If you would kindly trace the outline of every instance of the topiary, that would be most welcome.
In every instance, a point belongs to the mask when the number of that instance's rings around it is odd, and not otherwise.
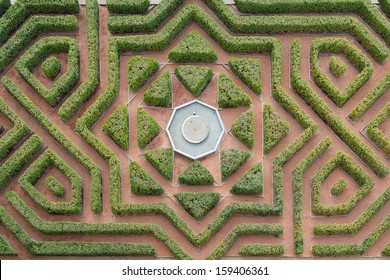
[[[161,195],[164,191],[164,189],[147,173],[143,170],[141,166],[136,163],[135,161],[131,161],[130,164],[130,176],[131,192],[136,195]]]
[[[278,144],[289,132],[289,123],[284,120],[274,111],[270,105],[264,105],[263,119],[264,141],[264,153],[266,154],[270,152],[274,146]]]
[[[213,75],[211,68],[203,66],[180,66],[175,68],[175,73],[178,78],[183,85],[194,95],[192,96],[198,97],[203,91],[212,79]]]
[[[259,194],[263,192],[263,182],[262,165],[260,162],[244,174],[242,178],[236,183],[233,186],[230,191],[231,193],[235,194],[244,195],[255,194]]]
[[[172,101],[171,98],[171,84],[170,73],[167,71],[159,77],[152,83],[144,94],[144,100],[148,105],[153,106],[157,106],[168,107],[170,106]]]
[[[244,143],[251,148],[253,148],[254,142],[254,116],[253,109],[251,109],[243,113],[233,122],[231,130],[232,134]]]
[[[245,151],[241,151],[237,149],[229,149],[225,150],[222,150],[221,153],[220,163],[221,169],[222,180],[224,180],[231,175],[249,158],[251,154],[249,152]]]
[[[42,66],[41,66],[44,73],[50,80],[54,80],[59,74],[61,71],[61,64],[58,58],[53,56],[49,56],[42,64]]]
[[[329,69],[333,75],[334,74],[336,77],[340,77],[344,75],[348,68],[348,66],[338,57],[332,57],[329,62]]]
[[[214,178],[210,172],[199,162],[201,161],[195,161],[190,164],[190,165],[185,171],[180,174],[178,179],[179,183],[183,184],[192,185],[210,185],[214,183]]]
[[[173,149],[171,148],[163,148],[159,149],[149,150],[145,152],[145,158],[158,170],[166,179],[171,180],[173,175]]]
[[[260,95],[262,90],[261,67],[260,60],[252,58],[231,58],[228,62],[230,67],[234,74],[238,77],[255,93]]]
[[[140,88],[145,85],[149,78],[159,70],[159,64],[157,60],[153,58],[138,56],[133,56],[128,62],[128,82],[130,90],[136,91]]]
[[[137,112],[137,135],[138,145],[141,149],[142,148],[146,147],[157,135],[159,133],[161,129],[158,123],[154,120],[152,116],[143,109],[138,107]]]
[[[224,108],[231,107],[248,106],[252,103],[250,97],[239,87],[233,82],[229,76],[224,73],[218,76],[218,98],[217,100],[219,107]]]
[[[128,149],[129,143],[129,132],[128,111],[127,106],[123,105],[115,109],[113,113],[109,117],[103,126],[103,131],[119,146],[123,149]]]
[[[220,198],[220,194],[216,193],[199,193],[191,192],[189,193],[178,193],[174,195],[180,205],[193,217],[198,220],[202,219],[208,212],[218,204]]]

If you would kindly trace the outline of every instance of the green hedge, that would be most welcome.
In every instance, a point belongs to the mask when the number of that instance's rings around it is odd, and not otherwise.
[[[179,183],[183,184],[192,185],[212,185],[214,182],[214,178],[210,172],[202,165],[200,161],[195,161],[190,164],[188,168],[179,175],[178,179]]]
[[[10,244],[7,239],[5,239],[3,235],[0,235],[0,255],[3,256],[17,255],[17,254],[14,250]],[[1,13],[0,15],[1,17]]]
[[[270,152],[274,146],[275,146],[288,134],[290,127],[289,123],[281,118],[272,108],[269,104],[265,104],[263,110],[263,131],[264,135],[263,137],[264,141],[263,146],[264,144],[264,153],[266,154]]]
[[[49,56],[42,64],[42,69],[45,74],[50,80],[54,80],[59,74],[61,71],[61,64],[58,58],[53,56]]]
[[[255,130],[254,123],[254,114],[253,109],[251,109],[241,114],[233,123],[231,129],[232,134],[248,146],[248,147],[253,148],[254,144],[254,128]]]
[[[139,195],[160,195],[164,193],[164,189],[145,171],[143,170],[141,166],[136,163],[135,161],[131,161],[130,164],[130,178],[131,190],[132,194]]]
[[[220,160],[221,172],[222,180],[224,180],[234,173],[240,166],[246,162],[246,161],[251,155],[249,152],[236,149],[225,149],[227,150],[222,150],[220,154]]]
[[[185,86],[185,88],[191,92],[193,96],[198,97],[203,91],[207,86],[213,77],[213,73],[211,68],[203,66],[195,66],[192,65],[188,66],[179,66],[175,68],[175,74],[178,78],[181,83]]]
[[[278,224],[242,224],[236,226],[232,229],[221,243],[216,246],[212,253],[208,255],[206,259],[211,260],[217,259],[221,258],[226,251],[231,247],[236,239],[241,235],[270,235],[276,237],[280,237],[283,233],[283,226]]]
[[[353,121],[355,121],[359,119],[371,106],[373,104],[390,88],[390,73],[388,73],[372,90],[361,99],[359,103],[355,106],[351,112],[348,117]]]
[[[327,137],[319,143],[308,155],[308,156],[301,160],[293,172],[293,177],[292,181],[293,189],[293,212],[294,230],[293,234],[294,238],[294,253],[298,255],[303,253],[304,246],[303,231],[303,213],[302,209],[303,201],[303,179],[304,173],[314,162],[317,159],[328,149],[332,142],[331,137]]]
[[[169,71],[166,71],[153,82],[145,92],[144,95],[144,100],[148,105],[152,106],[156,106],[167,107],[171,106],[172,100],[171,94],[172,90],[170,73]]]
[[[0,71],[5,69],[20,53],[24,48],[32,42],[39,33],[44,32],[63,32],[74,31],[78,30],[78,22],[76,16],[34,16],[24,24],[0,49]],[[44,40],[50,40],[48,37]],[[71,37],[66,39],[68,39],[72,41]]]
[[[60,221],[52,222],[44,221],[34,212],[27,205],[17,194],[11,191],[6,194],[6,198],[19,213],[39,232],[45,234],[78,234],[91,235],[102,234],[113,235],[151,234],[155,236],[157,240],[161,241],[178,259],[190,259],[190,256],[178,245],[176,241],[159,226],[155,224],[145,223],[90,223],[80,222]]]
[[[144,148],[157,136],[161,129],[159,125],[148,112],[141,108],[137,108],[137,137],[138,145],[140,148]]]
[[[178,63],[199,62],[211,63],[216,61],[218,59],[218,55],[212,47],[211,44],[195,31],[191,31],[191,32],[187,34],[185,38],[181,41],[169,52],[168,57],[171,61]]]
[[[0,17],[2,16],[11,5],[10,0],[0,0]]]
[[[249,256],[279,256],[284,254],[284,246],[282,245],[262,244],[248,244],[250,245],[245,245],[241,247],[239,253],[240,255]]]
[[[65,192],[65,188],[63,186],[56,178],[52,176],[48,176],[45,181],[45,184],[47,187],[55,196],[60,197],[64,196]]]
[[[318,173],[312,178],[312,212],[318,215],[340,215],[349,213],[356,205],[363,198],[374,188],[375,184],[374,180],[365,172],[365,170],[346,154],[338,152],[332,159],[322,166]],[[321,204],[321,186],[325,179],[338,167],[342,168],[346,172],[359,184],[359,188],[352,196],[342,203],[330,205],[325,205]]]
[[[19,179],[18,182],[24,191],[32,197],[34,201],[50,214],[80,214],[82,210],[82,180],[80,176],[61,158],[51,150],[47,149],[40,157],[31,164]],[[34,186],[44,173],[52,167],[58,168],[69,180],[71,184],[71,201],[62,202],[64,201],[54,202],[49,200],[40,192]]]
[[[354,46],[353,42],[343,38],[319,38],[311,42],[311,52],[310,54],[311,72],[315,82],[333,101],[338,107],[343,106],[346,101],[363,85],[364,85],[371,76],[374,70],[373,66],[369,59],[358,48]],[[343,53],[346,57],[355,67],[360,72],[347,87],[346,89],[342,91],[338,89],[326,74],[321,70],[319,63],[319,55],[323,52],[329,52],[335,54]]]
[[[367,132],[370,138],[381,148],[382,148],[388,158],[390,158],[390,141],[389,137],[378,127],[390,116],[390,102],[388,102],[385,106],[370,122],[367,128]]]
[[[188,192],[184,193],[178,193],[174,194],[174,196],[180,205],[193,217],[197,220],[201,220],[209,211],[217,205],[220,199],[220,194],[216,193],[210,193],[212,192],[205,193]]]
[[[240,180],[234,184],[230,191],[233,194],[240,195],[244,195],[259,194],[263,192],[264,178],[263,180],[262,164],[258,163],[244,174]]]
[[[62,120],[67,121],[74,115],[81,105],[85,103],[89,97],[93,94],[98,85],[99,79],[99,45],[98,40],[99,10],[99,6],[96,0],[86,0],[86,28],[88,51],[88,79],[81,84],[63,103],[59,109],[58,113]]]
[[[37,135],[33,135],[32,137],[27,140],[14,152],[11,155],[6,161],[1,164],[0,169],[0,191],[9,183],[11,179],[21,171],[25,164],[29,162],[42,147],[42,141]]]
[[[356,136],[340,118],[321,98],[302,78],[300,73],[301,53],[301,44],[299,38],[293,42],[291,53],[292,55],[292,78],[291,76],[292,87],[319,116],[324,122],[328,124],[333,131],[373,170],[376,174],[382,178],[386,177],[389,172],[388,168],[375,153]]]
[[[331,189],[331,193],[333,196],[337,196],[341,194],[345,189],[348,185],[347,181],[345,179],[341,178],[335,183]]]
[[[219,107],[224,108],[244,106],[248,106],[253,103],[250,98],[240,87],[236,85],[230,77],[227,74],[223,73],[218,76],[218,96],[217,100]]]
[[[106,4],[107,8],[111,13],[126,14],[142,14],[146,12],[147,11],[150,4],[150,0],[107,0]]]
[[[262,91],[261,67],[260,60],[251,58],[231,58],[228,62],[229,65],[234,74],[238,77],[255,93],[260,95]]]
[[[117,107],[109,117],[102,127],[104,132],[121,148],[127,150],[129,145],[129,122],[128,109],[126,105],[122,105]]]
[[[379,2],[383,12],[389,17],[390,15],[390,1],[388,0],[379,0]]]
[[[57,105],[62,99],[75,85],[79,79],[79,54],[76,40],[68,37],[46,37],[41,39],[24,53],[16,63],[15,67],[20,75],[53,107]],[[67,72],[60,76],[54,83],[50,89],[46,88],[34,75],[32,72],[35,66],[36,66],[46,57],[52,53],[61,53],[63,52],[68,52]],[[42,65],[44,71],[45,64]]]
[[[102,180],[100,170],[98,166],[56,126],[52,123],[32,101],[27,98],[27,97],[8,77],[4,76],[1,81],[8,93],[10,93],[34,118],[50,135],[74,157],[91,173],[91,180],[90,203],[91,209],[95,212],[100,212],[102,209]]]
[[[145,158],[163,175],[166,179],[171,180],[173,176],[173,157],[174,153],[172,148],[161,148],[159,149],[149,150],[145,152]]]
[[[343,61],[343,60],[338,57],[332,57],[329,62],[329,69],[331,73],[333,73],[334,76],[338,77],[338,78],[343,76],[348,69],[348,67]]]
[[[16,144],[25,136],[30,132],[30,128],[26,124],[8,105],[0,96],[0,110],[4,115],[6,117],[13,123],[13,127],[2,133],[0,139],[0,160],[4,159],[8,155],[11,148]]]
[[[147,57],[137,56],[133,56],[128,62],[128,82],[130,90],[136,91],[140,88],[145,85],[149,78],[158,71],[160,66],[158,61],[156,59]]]

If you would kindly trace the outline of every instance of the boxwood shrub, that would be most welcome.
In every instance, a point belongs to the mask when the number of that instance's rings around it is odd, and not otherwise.
[[[254,144],[254,114],[253,109],[251,109],[241,114],[233,123],[231,129],[232,134],[248,146],[248,147],[253,148]]]
[[[260,95],[262,91],[261,67],[260,60],[252,58],[231,58],[228,62],[229,65],[234,74],[238,77],[255,93]]]
[[[173,176],[173,159],[174,161],[173,154],[173,149],[171,148],[161,148],[159,149],[149,150],[145,152],[145,158],[163,175],[166,179],[171,180]]]
[[[143,109],[138,107],[137,112],[137,137],[138,145],[141,149],[145,147],[157,136],[161,129],[158,123],[154,120],[152,116]]]
[[[60,197],[64,196],[65,192],[65,188],[63,186],[56,178],[52,176],[48,176],[45,181],[45,184],[47,187],[55,196]]]
[[[175,68],[175,74],[178,78],[181,83],[185,86],[185,88],[191,92],[193,96],[198,97],[203,91],[207,86],[213,77],[213,73],[210,67],[202,66],[195,66],[192,65],[188,66],[179,66]]]
[[[381,148],[382,148],[388,158],[390,158],[390,139],[379,127],[390,115],[390,102],[388,102],[382,110],[372,119],[367,128],[367,132],[370,138]]]
[[[126,105],[122,105],[117,107],[109,117],[102,127],[104,132],[121,148],[127,150],[129,145],[129,124],[128,109]]]
[[[275,146],[288,134],[290,127],[289,123],[281,118],[272,108],[269,104],[265,104],[263,110],[263,131],[264,135],[263,137],[264,141],[263,146],[264,144],[264,153],[266,154],[270,152],[274,146]]]
[[[223,108],[234,107],[244,106],[248,106],[253,103],[250,98],[240,87],[236,85],[230,77],[227,74],[223,73],[218,76],[218,96],[217,100],[219,107]]]
[[[153,82],[145,92],[144,95],[144,100],[148,105],[153,106],[168,107],[171,105],[172,101],[171,92],[172,92],[171,85],[171,79],[169,71],[166,71]]]
[[[49,56],[42,64],[42,69],[44,73],[50,80],[54,80],[59,74],[61,71],[61,64],[58,58],[54,56]]]
[[[160,66],[157,60],[153,58],[146,57],[140,56],[133,56],[128,62],[128,82],[130,90],[136,91],[140,88],[145,85],[149,78],[158,71]]]
[[[244,174],[240,180],[234,184],[230,191],[233,194],[240,195],[244,195],[259,194],[263,192],[263,185],[264,183],[262,169],[262,164],[258,163]]]
[[[209,211],[217,205],[220,199],[220,194],[208,192],[206,193],[187,192],[185,193],[178,193],[174,194],[174,196],[180,205],[193,217],[197,220],[201,220]]]
[[[147,11],[150,4],[150,0],[107,0],[107,1],[106,5],[108,10],[112,13],[123,14],[142,14],[146,12]]]
[[[200,163],[202,162],[196,160],[196,161],[192,162],[187,169],[180,174],[178,178],[179,183],[183,184],[192,185],[212,185],[214,182],[214,178],[210,172]]]
[[[331,189],[331,193],[333,196],[337,196],[341,194],[345,189],[348,185],[347,181],[345,179],[341,178],[335,183]]]
[[[208,42],[200,35],[196,31],[192,31],[169,52],[168,57],[171,61],[178,63],[199,62],[211,63],[216,61],[218,58],[217,54],[209,42]]]
[[[245,245],[241,247],[239,253],[240,255],[249,256],[279,256],[284,254],[284,246],[282,245],[262,244],[248,244],[250,245]]]
[[[164,190],[150,175],[143,170],[141,166],[136,163],[135,161],[131,161],[130,164],[130,178],[131,190],[132,194],[139,195],[159,195],[163,194]]]
[[[338,57],[332,57],[329,62],[329,69],[332,74],[337,77],[339,77],[343,76],[348,69],[348,65],[346,65],[343,61],[343,60]]]
[[[244,164],[251,154],[249,152],[236,149],[225,149],[220,152],[220,160],[221,172],[222,180],[224,180],[234,173],[242,164]]]

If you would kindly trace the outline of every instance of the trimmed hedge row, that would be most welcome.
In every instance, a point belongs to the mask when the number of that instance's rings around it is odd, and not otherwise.
[[[384,108],[372,119],[367,128],[367,132],[369,136],[379,147],[383,149],[386,154],[387,157],[390,158],[390,141],[389,137],[378,127],[390,116],[390,102],[388,102]]]
[[[185,86],[185,88],[191,92],[193,96],[198,97],[203,91],[207,86],[213,77],[213,73],[210,67],[202,66],[195,66],[192,65],[188,66],[179,66],[175,68],[175,74],[178,78],[181,83]]]
[[[2,190],[10,181],[13,177],[19,173],[25,164],[31,160],[34,156],[42,147],[42,141],[37,135],[33,135],[32,137],[27,140],[0,166],[0,190]]]
[[[219,107],[224,108],[244,106],[248,106],[252,104],[250,97],[238,86],[234,82],[227,74],[223,73],[218,76],[218,95],[217,100]]]
[[[224,180],[234,173],[242,164],[244,164],[251,155],[250,153],[244,150],[232,149],[226,149],[221,151],[220,156],[220,160],[221,174],[222,180]]]
[[[245,245],[241,247],[239,253],[240,255],[249,256],[279,256],[284,254],[284,245],[261,244],[260,244],[248,244],[250,245]]]
[[[383,12],[389,17],[390,15],[390,1],[388,0],[379,0],[379,2]]]
[[[149,78],[158,71],[160,66],[158,61],[156,59],[147,57],[137,56],[133,56],[128,62],[128,82],[130,90],[136,91],[140,88],[145,85]]]
[[[32,199],[46,211],[51,214],[80,214],[82,210],[82,181],[80,176],[61,158],[57,154],[48,148],[39,158],[32,163],[18,180],[18,182],[26,193],[30,195]],[[36,183],[44,173],[46,171],[53,166],[57,167],[69,180],[71,184],[71,201],[62,202],[64,201],[54,202],[49,200],[40,192],[34,186]]]
[[[155,224],[127,223],[90,223],[62,221],[52,222],[43,221],[36,213],[31,210],[28,206],[17,194],[11,191],[6,194],[6,198],[19,213],[38,231],[44,234],[65,234],[63,233],[72,234],[114,234],[118,235],[141,234],[152,234],[159,240],[179,259],[190,259],[190,256],[179,246],[175,240],[171,237],[159,226]]]
[[[15,65],[15,67],[18,72],[23,78],[32,87],[53,107],[57,105],[62,99],[75,85],[79,79],[79,54],[76,40],[68,37],[58,37],[52,36],[43,38],[36,43],[25,52],[20,58]],[[63,52],[68,52],[68,64],[67,62],[68,71],[57,80],[54,83],[50,89],[47,88],[33,75],[32,70],[46,57],[52,53],[61,53]],[[45,73],[46,60],[43,62],[42,67]]]
[[[206,259],[213,260],[221,258],[226,251],[231,247],[236,239],[241,235],[271,235],[275,237],[280,237],[283,233],[283,226],[278,224],[242,224],[236,226],[232,229],[221,243],[217,245],[216,249],[209,255],[208,255]]]
[[[232,134],[248,146],[248,147],[253,148],[254,144],[254,128],[255,130],[254,123],[254,114],[253,109],[251,109],[241,114],[233,123],[231,129]]]
[[[91,182],[90,203],[91,209],[95,212],[100,212],[102,209],[102,184],[101,173],[99,167],[77,146],[43,114],[41,110],[30,100],[27,97],[15,84],[12,80],[5,76],[3,76],[1,81],[8,93],[12,95],[18,102],[20,104],[42,125],[49,134],[75,158],[91,173]]]
[[[238,77],[254,92],[259,95],[261,94],[262,90],[261,67],[260,60],[251,58],[231,58],[228,62],[229,65],[234,74]]]
[[[162,107],[167,107],[171,106],[172,100],[171,94],[172,90],[170,72],[166,71],[154,81],[144,93],[144,100],[147,104],[151,106]]]
[[[33,16],[0,48],[0,71],[4,70],[12,60],[14,60],[27,45],[41,32],[63,32],[74,31],[78,30],[78,22],[76,16]]]
[[[328,216],[332,215],[345,214],[349,213],[356,205],[363,198],[374,188],[375,184],[374,180],[367,174],[363,168],[359,165],[350,157],[342,152],[338,152],[331,160],[326,163],[312,179],[312,210],[314,214]],[[320,191],[322,182],[338,167],[341,167],[346,172],[359,184],[359,188],[352,196],[342,203],[330,205],[323,205],[320,201],[321,193]]]
[[[145,158],[163,175],[166,179],[171,180],[173,176],[173,159],[174,153],[172,148],[161,148],[159,149],[149,150],[145,152]]]
[[[377,198],[377,200],[370,204],[363,212],[354,222],[347,224],[318,224],[314,225],[314,229],[313,231],[315,235],[331,235],[350,234],[354,234],[358,232],[380,209],[390,200],[390,188],[388,188],[382,195]]]
[[[329,62],[329,69],[331,73],[335,76],[339,78],[343,76],[348,69],[348,67],[343,61],[343,60],[338,57],[332,57]]]
[[[64,101],[59,110],[58,113],[62,120],[67,121],[72,117],[84,102],[93,94],[99,83],[99,45],[98,40],[99,10],[99,6],[96,0],[86,0],[86,28],[88,51],[88,78]]]
[[[130,243],[130,244],[115,242],[117,243],[95,242],[70,242],[48,241],[36,241],[32,239],[4,208],[0,206],[0,221],[20,240],[30,253],[37,255],[43,255],[47,256],[51,255],[56,256],[96,256],[135,255],[155,255],[156,252],[154,247],[150,244],[138,243]]]
[[[4,159],[8,155],[11,148],[30,132],[30,128],[27,125],[8,105],[0,96],[0,111],[13,123],[13,127],[1,135],[0,140],[0,160]]]
[[[263,192],[263,188],[264,182],[262,170],[262,163],[258,163],[244,174],[240,180],[234,184],[230,191],[232,194],[247,195],[255,194],[259,194]]]
[[[64,196],[65,192],[65,188],[63,186],[55,177],[51,176],[50,176],[46,178],[45,183],[45,184],[47,187],[55,196],[60,197]]]
[[[42,64],[42,69],[44,73],[50,80],[54,80],[59,74],[61,71],[61,64],[57,57],[51,56],[50,55]]]
[[[0,255],[3,256],[7,255],[8,256],[13,255],[17,255],[17,254],[11,246],[7,239],[5,239],[3,235],[0,235]],[[1,13],[0,15],[1,17]]]
[[[212,185],[214,182],[214,178],[210,172],[202,165],[200,161],[196,160],[191,163],[188,168],[179,175],[178,179],[179,183],[183,184],[192,185]]]
[[[347,255],[355,255],[362,254],[372,246],[390,227],[390,216],[387,216],[375,230],[369,234],[367,238],[363,242],[359,243],[345,244],[337,244],[327,245],[329,244],[313,245],[312,248],[312,254],[315,256],[324,256]]]
[[[274,146],[275,146],[288,134],[290,127],[289,123],[281,118],[272,108],[269,104],[265,104],[263,110],[263,122],[264,144],[263,142],[264,148],[264,153],[267,154],[271,151]]]
[[[210,63],[214,62],[218,59],[218,55],[209,42],[203,38],[200,34],[195,31],[191,31],[191,32],[187,34],[185,38],[181,41],[169,52],[168,57],[171,61],[178,63],[185,63],[190,62],[192,63],[197,62],[201,62]]]
[[[308,155],[308,156],[301,160],[293,172],[293,177],[292,181],[293,187],[293,212],[294,230],[293,234],[294,238],[294,253],[298,255],[303,253],[304,246],[303,231],[303,214],[302,210],[303,182],[303,177],[304,173],[313,163],[317,159],[328,149],[332,142],[331,137],[327,137],[319,143]]]
[[[352,121],[355,121],[359,119],[376,101],[378,99],[390,88],[390,73],[388,73],[370,92],[363,97],[360,102],[356,105],[348,116]]]
[[[310,56],[311,72],[315,82],[332,100],[338,107],[343,106],[346,101],[370,78],[374,70],[373,66],[369,59],[356,47],[354,46],[352,42],[342,38],[321,38],[311,41],[311,54]],[[344,54],[346,57],[356,68],[360,72],[347,87],[345,90],[341,91],[337,88],[327,75],[323,72],[319,65],[319,56],[321,52],[327,52],[339,54],[340,53]]]
[[[10,6],[11,5],[10,0],[0,0],[0,18],[3,15]]]
[[[148,9],[150,4],[150,0],[107,0],[106,4],[107,8],[111,13],[126,14],[141,14],[145,13]]]
[[[328,124],[335,133],[380,177],[383,178],[387,176],[389,172],[388,168],[375,153],[356,136],[340,118],[316,93],[302,78],[300,73],[301,53],[301,44],[299,39],[295,39],[293,43],[291,52],[292,58],[292,72],[291,78],[292,87],[319,116],[324,122]]]
[[[331,189],[331,193],[333,196],[337,196],[341,194],[345,189],[348,185],[347,181],[345,179],[341,178],[335,183]]]
[[[178,193],[174,194],[174,196],[180,205],[193,217],[198,221],[202,219],[209,211],[217,205],[220,199],[220,194],[216,193],[206,192],[208,193],[187,192],[185,193]]]
[[[105,133],[121,148],[127,150],[129,146],[129,122],[128,109],[126,105],[122,105],[117,107],[104,124],[102,128]]]
[[[134,161],[130,161],[130,180],[131,190],[132,194],[139,195],[160,195],[164,193],[164,189],[146,172],[142,169],[143,168]]]
[[[157,136],[161,129],[159,125],[147,111],[141,108],[137,108],[137,137],[138,145],[140,148],[144,148]]]

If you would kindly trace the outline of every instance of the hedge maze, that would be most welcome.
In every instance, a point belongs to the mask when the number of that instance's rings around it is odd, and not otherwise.
[[[390,256],[390,49],[390,0],[380,0],[378,6],[367,0],[235,0],[233,5],[221,0],[161,0],[157,5],[145,0],[133,1],[107,0],[107,5],[99,5],[96,0],[89,0],[82,6],[75,0],[17,0],[12,6],[9,0],[0,1],[0,258],[72,257],[83,256],[196,259],[275,256],[296,258],[315,257],[368,257],[385,258]],[[167,129],[173,110],[195,99],[217,109],[224,127],[223,136],[215,152],[195,160],[183,155],[172,144]]]

